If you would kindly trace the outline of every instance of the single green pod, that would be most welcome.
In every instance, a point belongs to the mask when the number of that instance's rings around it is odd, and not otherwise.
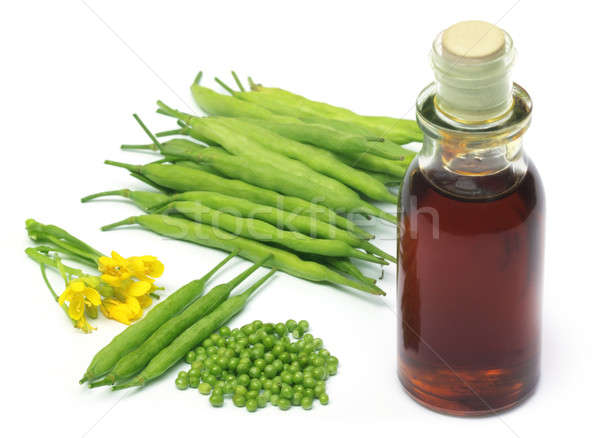
[[[256,104],[277,114],[296,117],[319,117],[347,121],[369,129],[377,135],[401,144],[416,141],[421,142],[424,137],[415,120],[410,120],[380,116],[365,116],[357,114],[347,109],[311,100],[297,94],[278,88],[271,88],[253,84],[251,92],[233,92],[234,97]]]
[[[353,157],[338,155],[338,158],[349,166],[358,168],[370,172],[375,172],[389,175],[398,178],[403,178],[409,165],[416,154],[416,153],[408,150],[404,160],[387,160],[369,153],[360,155]]]
[[[350,260],[341,258],[329,258],[325,260],[325,263],[329,265],[333,268],[338,270],[354,278],[367,284],[374,284],[378,281],[376,279],[366,276],[361,272],[359,268],[354,265]]]
[[[232,97],[218,93],[209,88],[200,85],[200,80],[203,72],[199,72],[190,88],[193,98],[196,103],[205,113],[213,115],[220,115],[230,117],[239,117],[262,118],[267,119],[272,116],[272,112],[257,105],[240,101]]]
[[[274,256],[265,262],[265,266],[275,268],[294,276],[315,282],[326,282],[346,286],[376,295],[385,295],[384,291],[373,285],[369,285],[349,279],[319,263],[303,260],[291,252],[238,236],[214,227],[180,218],[162,215],[144,215],[140,216],[134,216],[113,224],[102,227],[103,230],[108,230],[124,225],[137,224],[146,229],[161,235],[210,247],[223,249],[229,251],[237,249],[241,257],[256,262],[269,254]]]
[[[310,216],[305,216],[273,207],[252,202],[245,199],[234,197],[215,192],[201,191],[190,191],[169,196],[168,202],[160,206],[161,208],[169,202],[180,201],[193,201],[217,210],[239,217],[252,218],[267,222],[279,228],[295,231],[315,238],[340,240],[355,248],[360,248],[394,263],[396,262],[396,258],[363,239],[358,238],[352,233]]]
[[[228,282],[214,287],[207,293],[195,301],[179,314],[171,318],[161,326],[137,348],[120,359],[112,370],[103,380],[92,383],[91,387],[114,384],[116,382],[130,377],[141,370],[147,363],[181,333],[198,320],[211,312],[229,297],[231,291],[261,266],[271,256],[269,255]]]
[[[111,370],[118,361],[122,357],[140,345],[149,337],[163,324],[173,316],[182,310],[201,294],[207,281],[223,266],[237,254],[235,250],[204,276],[185,285],[154,306],[141,320],[133,324],[114,337],[112,341],[97,353],[92,360],[80,383],[87,381],[92,381],[103,376]]]
[[[121,189],[119,190],[107,191],[96,193],[86,196],[81,199],[82,204],[95,199],[110,196],[120,196],[129,199],[137,206],[145,212],[150,212],[155,207],[169,201],[169,196],[160,192],[141,191],[126,189]]]
[[[152,163],[140,166],[106,160],[106,164],[125,168],[135,173],[140,174],[162,186],[168,187],[179,192],[196,191],[212,191],[250,200],[262,204],[276,207],[293,213],[313,216],[321,220],[351,231],[361,238],[372,238],[373,236],[360,228],[351,221],[337,214],[327,207],[312,203],[296,197],[285,196],[273,191],[254,186],[238,180],[224,178],[201,170],[173,164],[160,164]]]
[[[404,160],[404,149],[400,147],[394,147],[388,142],[386,143],[383,138],[370,137],[346,133],[321,124],[310,124],[300,120],[294,121],[278,121],[258,119],[243,118],[242,120],[272,131],[284,137],[303,143],[307,143],[330,151],[342,155],[347,155],[352,157],[364,153],[370,153],[387,159],[398,160]]]
[[[243,218],[222,212],[192,201],[177,201],[168,204],[156,213],[162,213],[172,211],[182,214],[192,220],[217,227],[236,235],[259,241],[274,242],[298,252],[336,257],[350,257],[360,259],[379,264],[388,264],[383,260],[374,256],[355,249],[343,241],[332,239],[318,239],[298,232],[282,230],[262,220],[251,218]],[[235,209],[235,204],[230,207]]]
[[[388,186],[402,186],[403,182],[403,178],[385,174],[384,173],[370,172],[371,176],[377,179],[384,184]]]
[[[166,347],[159,352],[148,364],[141,373],[125,384],[113,386],[115,390],[136,386],[142,386],[146,384],[160,376],[180,360],[193,348],[200,344],[203,340],[228,321],[245,307],[253,292],[259,288],[266,281],[277,271],[273,269],[259,280],[252,286],[244,292],[228,299],[209,314],[192,325],[179,335]]]

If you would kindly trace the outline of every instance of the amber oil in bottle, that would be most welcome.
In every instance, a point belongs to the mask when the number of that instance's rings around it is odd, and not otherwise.
[[[417,102],[417,119],[425,135],[422,151],[407,170],[399,206],[398,241],[398,375],[408,393],[425,406],[444,413],[459,415],[481,415],[497,413],[522,401],[533,391],[539,378],[541,297],[544,233],[544,196],[539,176],[532,162],[522,151],[522,139],[531,119],[531,100],[527,93],[509,78],[514,55],[512,40],[505,32],[490,24],[481,22],[462,22],[444,31],[434,42],[432,58],[436,81],[421,93]]]

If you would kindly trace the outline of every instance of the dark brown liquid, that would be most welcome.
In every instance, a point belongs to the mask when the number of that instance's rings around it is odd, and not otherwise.
[[[506,194],[482,200],[469,200],[442,193],[422,174],[414,159],[403,189],[398,239],[398,372],[402,384],[416,400],[438,411],[461,415],[478,415],[496,412],[511,407],[531,393],[539,377],[541,290],[543,258],[543,232],[544,198],[538,174],[530,162],[526,175]],[[507,173],[481,179],[481,191],[489,193],[515,176]]]

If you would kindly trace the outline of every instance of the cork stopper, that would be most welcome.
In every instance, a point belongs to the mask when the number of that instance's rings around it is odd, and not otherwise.
[[[501,29],[494,25],[483,21],[464,21],[451,26],[442,33],[442,55],[447,58],[462,58],[467,62],[478,62],[491,59],[501,54],[505,46],[505,38],[504,33]]]
[[[510,36],[493,24],[481,21],[465,21],[453,25],[441,33],[433,43],[432,62],[437,84],[436,104],[441,112],[449,118],[463,123],[475,123],[498,119],[512,107],[512,82],[510,72],[515,56],[515,51]]]

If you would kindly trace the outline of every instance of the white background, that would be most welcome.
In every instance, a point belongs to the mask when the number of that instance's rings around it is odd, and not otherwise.
[[[598,91],[597,13],[590,9],[592,2],[476,1],[433,2],[335,1],[270,2],[96,1],[3,2],[0,11],[1,68],[2,210],[2,347],[1,364],[4,436],[149,436],[190,434],[285,436],[333,433],[339,436],[434,436],[495,437],[581,436],[597,435],[598,354],[598,231],[597,162]],[[123,171],[101,164],[107,158],[131,162],[149,161],[151,157],[118,151],[121,143],[147,142],[130,114],[137,111],[154,130],[171,128],[173,122],[153,113],[158,98],[183,109],[194,108],[187,88],[199,68],[205,71],[204,83],[212,86],[214,74],[232,82],[227,72],[232,68],[267,85],[279,86],[367,114],[414,117],[414,97],[432,78],[427,56],[433,36],[446,27],[463,19],[483,19],[497,24],[511,33],[520,54],[513,76],[534,98],[534,122],[526,138],[526,148],[542,173],[547,197],[547,241],[544,302],[543,373],[538,391],[525,405],[497,417],[462,419],[436,414],[417,405],[402,390],[395,375],[395,267],[388,267],[381,285],[389,294],[381,300],[279,274],[234,322],[235,327],[257,318],[269,321],[306,318],[341,362],[339,374],[327,383],[332,404],[305,412],[297,407],[285,413],[271,407],[251,415],[230,405],[215,410],[195,391],[178,392],[173,385],[175,369],[158,382],[139,392],[112,393],[102,389],[91,391],[76,383],[93,354],[124,327],[100,317],[93,335],[76,333],[45,289],[37,266],[22,252],[28,244],[23,223],[27,217],[61,225],[103,251],[117,250],[126,255],[154,254],[166,263],[166,273],[160,281],[169,291],[199,276],[223,256],[222,252],[168,240],[138,229],[100,233],[99,226],[137,213],[128,203],[108,202],[81,205],[77,199],[91,192],[124,187],[142,187]],[[395,252],[393,227],[379,227],[380,246]],[[229,278],[249,264],[238,259],[218,280]]]

